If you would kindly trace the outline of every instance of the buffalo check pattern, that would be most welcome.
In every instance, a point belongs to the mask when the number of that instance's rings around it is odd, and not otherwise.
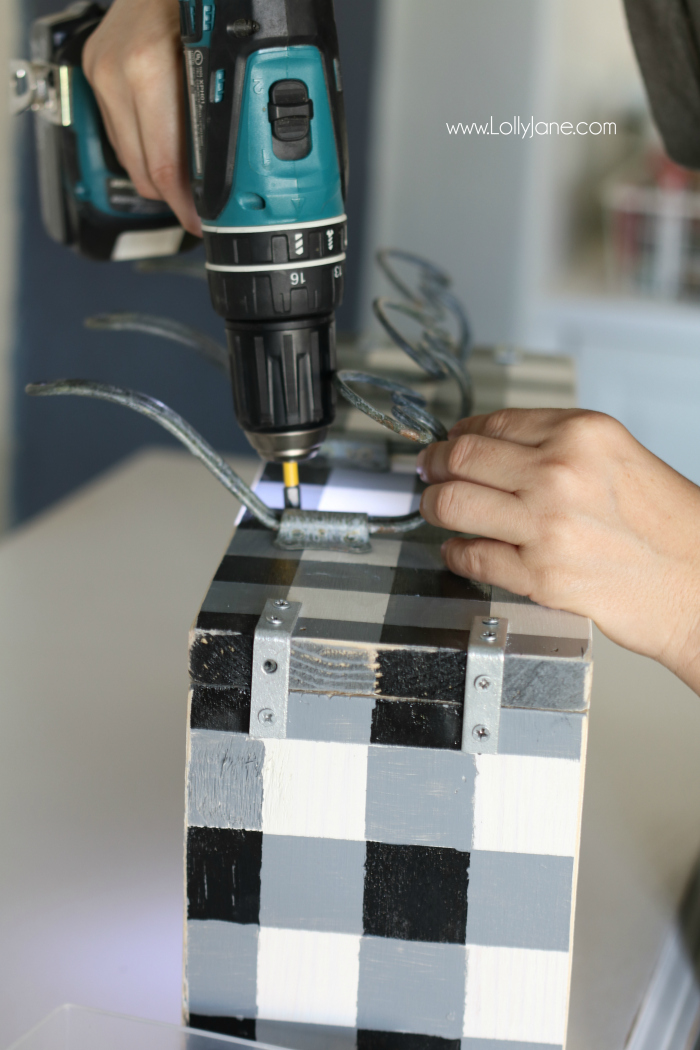
[[[372,553],[360,556],[329,552],[279,552],[268,533],[244,516],[204,602],[191,637],[191,692],[187,790],[187,891],[186,1006],[190,1025],[300,1050],[536,1050],[564,1046],[591,658],[589,622],[453,576],[444,570],[438,551],[444,535],[426,526],[404,538],[374,538]],[[281,596],[303,603],[293,640],[287,739],[262,741],[248,736],[253,634],[265,600]],[[472,756],[459,749],[469,627],[474,614],[508,616],[510,626],[498,755]],[[311,464],[302,468],[303,506],[401,515],[417,507],[421,485],[413,475],[331,471]],[[257,489],[270,504],[282,505],[281,477],[269,466]]]

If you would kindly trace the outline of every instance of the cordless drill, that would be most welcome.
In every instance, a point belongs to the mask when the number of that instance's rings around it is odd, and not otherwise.
[[[263,458],[285,462],[306,458],[317,451],[334,416],[335,310],[342,300],[346,243],[347,144],[338,45],[332,0],[179,0],[189,103],[190,168],[195,201],[203,223],[209,283],[214,308],[226,321],[236,414],[250,442]]]
[[[236,415],[251,444],[263,458],[284,463],[288,488],[294,480],[296,461],[316,454],[334,417],[335,309],[342,301],[346,244],[347,138],[333,0],[178,0],[182,27],[191,180],[195,202],[203,223],[209,285],[214,308],[226,321]],[[60,14],[33,23],[33,59],[47,66],[40,84],[21,84],[22,76],[36,79],[36,68],[15,69],[15,108],[43,109],[38,118],[40,175],[45,223],[52,236],[93,257],[129,257],[116,243],[130,233],[160,231],[163,246],[177,224],[167,207],[138,197],[113,153],[80,64],[83,44],[105,13],[96,3],[80,2]],[[170,252],[188,246],[181,236]]]

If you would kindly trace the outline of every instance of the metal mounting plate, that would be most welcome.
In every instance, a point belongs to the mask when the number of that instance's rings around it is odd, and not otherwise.
[[[508,624],[507,618],[476,616],[472,624],[468,646],[462,743],[462,752],[474,754],[495,754],[498,750],[500,715]]]
[[[291,644],[292,634],[301,610],[301,603],[269,599],[266,603],[255,632],[253,652],[250,728],[250,736],[255,738],[280,739],[286,738]]]

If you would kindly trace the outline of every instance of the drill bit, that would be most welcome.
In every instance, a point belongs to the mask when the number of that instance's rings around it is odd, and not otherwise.
[[[301,507],[299,472],[298,462],[294,461],[283,462],[283,472],[285,503],[285,509],[300,509]]]

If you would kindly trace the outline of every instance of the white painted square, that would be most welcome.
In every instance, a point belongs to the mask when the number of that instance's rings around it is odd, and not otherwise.
[[[262,927],[259,934],[257,968],[257,1017],[263,1019],[354,1028],[356,1024],[359,971],[360,935]]]
[[[274,509],[284,509],[284,486],[282,482],[260,481],[255,487],[255,492],[268,506]],[[301,504],[304,509],[311,510],[316,510],[324,490],[322,486],[301,483]]]
[[[519,634],[551,638],[568,638],[580,640],[586,644],[590,639],[592,630],[591,621],[581,616],[536,605],[491,601],[491,616],[508,618],[508,630],[510,634]]]
[[[569,979],[569,953],[512,948],[469,945],[467,949],[467,958],[463,1036],[467,1038],[561,1045],[565,1041]]]
[[[519,853],[574,856],[577,846],[582,783],[580,762],[572,760],[521,755],[476,755],[477,774],[475,783],[473,849]]]
[[[314,619],[383,624],[385,617],[390,595],[371,592],[292,586],[287,595],[288,600],[302,603],[302,617]]]
[[[301,553],[301,561],[308,561],[330,563],[344,563],[354,565],[363,565],[393,567],[398,565],[402,544],[402,540],[390,540],[373,538],[372,543],[372,550],[366,554],[350,554],[340,551],[307,550]]]
[[[317,509],[324,511],[338,511],[362,513],[385,516],[405,515],[411,511],[414,500],[413,484],[414,477],[388,474],[375,476],[366,488],[355,487],[354,483],[357,479],[357,473],[337,469],[332,472]],[[346,477],[348,482],[342,484]]]
[[[265,758],[263,768],[262,830],[264,834],[271,834],[364,841],[368,750],[366,745],[286,739],[265,741]]]

